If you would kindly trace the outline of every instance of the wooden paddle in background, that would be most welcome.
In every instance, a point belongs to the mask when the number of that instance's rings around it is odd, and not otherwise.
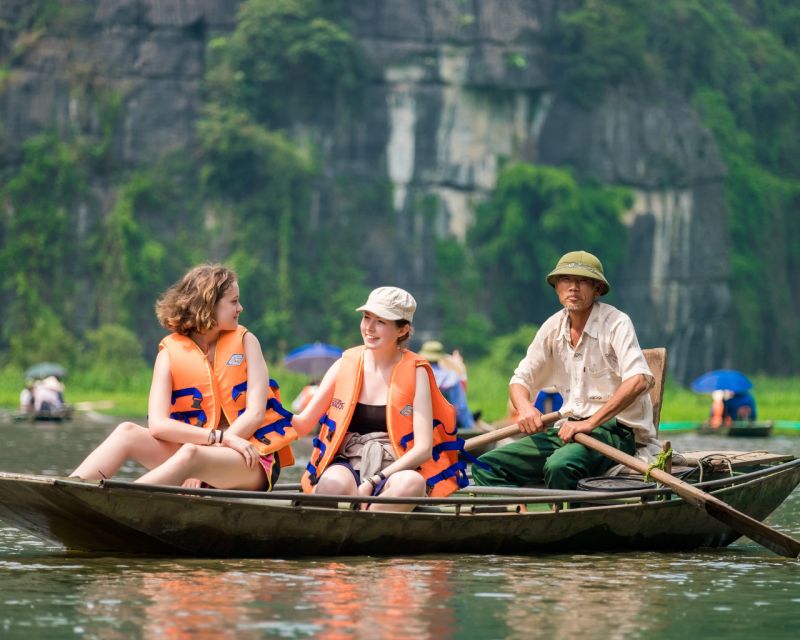
[[[780,555],[795,559],[800,557],[800,542],[739,511],[716,497],[659,469],[654,468],[649,471],[650,476],[662,484],[669,487],[684,500],[702,510],[745,536]],[[648,472],[649,464],[597,440],[586,433],[577,433],[574,437],[575,441],[606,456],[611,459],[643,474]]]

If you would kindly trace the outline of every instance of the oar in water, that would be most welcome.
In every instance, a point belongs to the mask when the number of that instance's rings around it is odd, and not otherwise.
[[[800,558],[800,542],[793,538],[741,512],[715,497],[685,482],[666,472],[656,468],[650,469],[648,464],[598,440],[585,433],[577,433],[574,437],[575,441],[643,474],[649,473],[652,478],[669,487],[685,501],[697,507],[745,536],[780,555],[792,558]]]
[[[800,542],[741,512],[715,497],[691,485],[660,469],[650,469],[648,464],[615,448],[605,444],[583,432],[574,435],[574,440],[598,452],[615,461],[643,474],[649,473],[652,478],[669,487],[681,498],[754,541],[782,556],[793,558],[800,558]],[[518,425],[514,424],[470,439],[465,444],[465,450],[470,450],[519,433]],[[542,419],[545,424],[551,424],[561,417],[558,412],[542,415]]]

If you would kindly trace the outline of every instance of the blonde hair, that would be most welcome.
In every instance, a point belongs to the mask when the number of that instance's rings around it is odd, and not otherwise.
[[[207,264],[193,268],[178,281],[168,288],[157,301],[155,307],[156,315],[161,325],[165,328],[186,336],[193,331],[204,334],[216,326],[215,309],[217,303],[237,280],[236,272],[220,264]]]

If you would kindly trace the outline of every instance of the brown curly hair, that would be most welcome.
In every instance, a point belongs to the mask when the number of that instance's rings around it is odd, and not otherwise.
[[[155,307],[156,315],[161,325],[165,328],[183,335],[188,335],[193,331],[201,334],[210,331],[217,324],[213,314],[217,303],[237,280],[236,272],[220,264],[207,264],[193,268],[178,281],[168,288],[157,301]]]

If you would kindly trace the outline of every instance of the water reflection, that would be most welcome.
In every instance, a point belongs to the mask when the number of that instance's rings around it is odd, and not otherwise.
[[[675,554],[643,553],[545,556],[535,557],[459,556],[402,557],[402,548],[395,558],[346,557],[297,560],[228,560],[94,557],[63,552],[0,524],[0,637],[7,638],[188,638],[369,638],[620,638],[751,637],[793,638],[800,618],[800,574],[797,563],[774,556],[751,542],[741,540],[728,550]],[[68,472],[115,424],[73,423],[61,426],[3,425],[4,446],[0,450],[0,470],[61,475]],[[719,438],[673,437],[673,445],[680,450],[722,448],[753,449],[798,453],[800,439],[778,438],[752,443],[720,443]],[[800,492],[795,492],[769,521],[800,537]],[[134,466],[124,470],[129,477],[140,473]]]
[[[453,590],[448,586],[452,560],[413,562],[395,560],[374,561],[353,558],[352,562],[334,561],[290,562],[274,561],[220,562],[217,568],[210,568],[207,561],[188,561],[158,564],[148,571],[142,566],[121,569],[107,566],[101,576],[85,585],[80,595],[82,623],[89,632],[113,621],[115,633],[123,634],[133,626],[140,625],[143,636],[183,640],[208,637],[225,638],[252,638],[274,635],[285,637],[315,636],[334,640],[354,638],[452,638],[456,630]]]

